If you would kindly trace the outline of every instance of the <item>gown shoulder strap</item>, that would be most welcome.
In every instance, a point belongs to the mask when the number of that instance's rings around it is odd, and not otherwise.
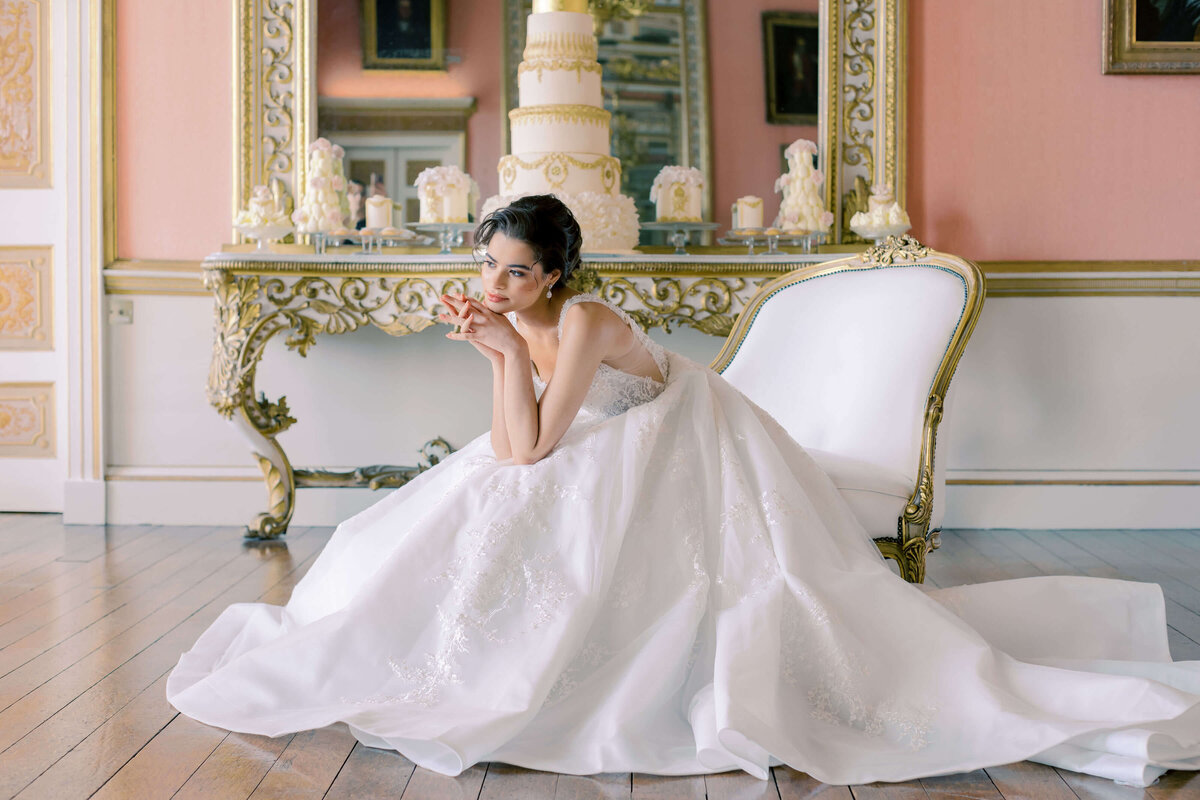
[[[667,374],[668,362],[664,349],[648,335],[632,316],[615,304],[599,296],[588,293],[581,293],[566,300],[561,307],[557,329],[560,340],[566,309],[571,305],[578,302],[596,302],[605,305],[620,317],[629,326],[635,337],[647,350],[659,368],[660,372],[665,378]]]

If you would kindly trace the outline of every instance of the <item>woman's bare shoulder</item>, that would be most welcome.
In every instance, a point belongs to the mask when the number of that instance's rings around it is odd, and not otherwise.
[[[629,328],[620,317],[603,303],[585,300],[573,302],[563,313],[562,325],[563,337],[567,336],[569,330],[572,335],[579,335],[588,339],[601,339],[605,341],[614,341],[620,339]]]

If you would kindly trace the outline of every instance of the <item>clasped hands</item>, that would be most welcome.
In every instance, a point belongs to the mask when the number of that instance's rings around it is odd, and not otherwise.
[[[480,301],[461,294],[442,294],[440,300],[451,312],[438,314],[439,321],[459,326],[457,330],[446,334],[447,338],[469,342],[484,355],[493,360],[500,360],[506,355],[514,354],[525,344],[524,340],[511,324],[507,317],[488,308]]]

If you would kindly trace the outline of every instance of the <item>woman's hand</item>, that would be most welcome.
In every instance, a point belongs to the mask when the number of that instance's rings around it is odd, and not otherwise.
[[[461,294],[455,296],[443,294],[440,299],[453,313],[439,315],[439,320],[459,326],[457,331],[446,334],[447,338],[468,341],[493,362],[503,360],[505,355],[516,353],[524,343],[523,338],[519,335],[505,316],[492,311],[478,301]]]

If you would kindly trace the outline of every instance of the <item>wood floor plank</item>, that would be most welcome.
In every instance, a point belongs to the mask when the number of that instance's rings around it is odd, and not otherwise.
[[[368,747],[357,742],[326,795],[324,800],[360,800],[364,798],[400,798],[415,770],[415,764],[395,751]]]
[[[215,751],[227,733],[178,714],[167,726],[156,734],[150,741],[92,796],[92,800],[126,800],[133,797],[162,798],[171,797],[192,775],[197,765],[202,763]]]
[[[193,566],[196,560],[218,549],[227,550],[222,540],[228,529],[215,529],[211,535],[183,544],[167,539],[168,550],[150,550],[157,560],[152,564],[133,563],[129,568],[95,576],[103,584],[95,585],[88,583],[54,596],[54,588],[47,589],[48,598],[38,591],[30,592],[5,605],[21,612],[0,625],[0,651],[12,645],[21,650],[34,650],[39,654],[128,603],[143,599],[151,589],[169,581],[174,582],[178,571]],[[0,675],[16,667],[6,660],[10,657],[0,652]]]
[[[329,789],[357,742],[344,723],[337,723],[325,727],[295,734],[282,753],[250,796],[250,800],[301,800],[322,798]]]
[[[1081,800],[1147,800],[1150,796],[1145,789],[1118,784],[1112,780],[1059,768],[1054,768],[1060,777]]]
[[[141,650],[147,636],[152,640],[177,623],[189,603],[194,603],[197,593],[218,594],[232,578],[236,580],[260,563],[239,550],[215,551],[191,563],[170,581],[131,602],[123,603],[93,623],[44,650],[43,638],[36,633],[26,638],[33,643],[23,646],[15,644],[0,650],[0,750],[11,743],[8,733],[14,705],[40,688],[54,682],[58,686],[69,683],[85,688],[111,670],[110,661],[121,653],[131,655]]]
[[[502,763],[491,763],[488,768],[479,796],[479,800],[554,800],[558,778],[556,773],[531,770]]]
[[[72,585],[88,579],[97,569],[101,569],[107,564],[117,564],[135,554],[143,554],[147,549],[144,542],[159,543],[164,537],[163,530],[155,526],[111,526],[104,531],[104,549],[85,561],[60,558],[0,584],[0,603],[6,604],[12,599],[52,582],[57,585]]]
[[[98,788],[178,713],[167,703],[164,692],[166,676],[182,654],[229,603],[253,601],[263,596],[270,563],[248,556],[249,571],[241,564],[228,578],[221,593],[202,592],[182,602],[182,619],[90,688],[50,714],[0,754],[0,796],[7,796],[36,778],[25,790],[30,796],[57,797],[80,796],[80,783],[88,787],[85,795]],[[281,553],[275,557],[296,564],[293,571],[281,579],[295,585],[327,537],[313,536],[293,539],[290,553]],[[0,732],[8,727],[0,721]]]
[[[1146,791],[1155,800],[1200,800],[1200,771],[1191,771],[1169,770],[1152,786],[1148,787]]]
[[[293,736],[269,737],[238,733],[228,733],[220,744],[187,779],[171,800],[243,800],[250,795],[282,753]]]
[[[974,800],[1001,800],[1002,796],[984,769],[980,769],[969,772],[925,778],[919,779],[930,800],[952,800],[959,798]]]
[[[868,784],[851,785],[850,789],[855,800],[928,800],[928,795],[919,780],[900,782],[876,782]]]
[[[1028,761],[1024,761],[1011,764],[986,768],[985,771],[1006,800],[1078,800],[1078,796],[1052,767]]]
[[[706,794],[705,789],[704,776],[662,776],[634,773],[632,777],[632,797],[636,800],[705,800]]]
[[[400,800],[477,800],[481,788],[489,765],[475,764],[456,777],[445,776],[420,767],[416,768]]]
[[[632,788],[632,775],[628,773],[605,773],[587,776],[569,775],[560,775],[556,787],[555,800],[630,800]]]
[[[772,770],[781,800],[808,800],[816,798],[823,800],[854,800],[850,787],[822,783],[809,775],[787,766],[778,766]]]
[[[741,770],[707,775],[704,778],[707,800],[778,800],[779,794],[774,781],[769,774],[766,780],[759,779]]]

